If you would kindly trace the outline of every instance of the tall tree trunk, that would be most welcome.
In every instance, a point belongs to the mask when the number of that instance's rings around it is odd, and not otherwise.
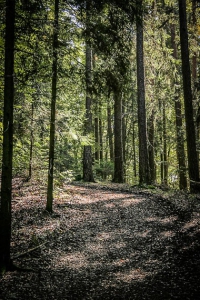
[[[127,132],[126,134],[127,128],[126,119],[125,102],[122,106],[122,139],[123,155],[123,160],[124,172],[123,170],[124,174],[124,182],[127,182],[125,181],[126,179],[126,152],[127,154],[126,149],[126,138]]]
[[[92,50],[89,42],[86,37],[86,106],[85,127],[85,135],[91,135],[93,131],[92,124],[92,94],[91,90],[92,76]],[[86,145],[84,146],[83,155],[83,180],[87,182],[94,182],[94,179],[92,165],[93,162],[92,157],[92,149],[91,145]],[[88,26],[90,21],[90,1],[92,0],[87,0],[86,3],[86,26]]]
[[[122,97],[121,92],[118,90],[114,92],[114,175],[113,182],[119,183],[123,183],[124,181],[124,177],[123,158],[123,152],[122,133]]]
[[[132,137],[133,151],[133,172],[135,179],[137,176],[137,170],[136,155],[136,147],[135,136],[136,138],[135,129],[135,123],[133,120],[133,133]]]
[[[95,113],[94,122],[94,126],[95,144],[95,151],[94,155],[95,161],[99,163],[100,154],[99,143],[99,102],[97,97],[95,97],[94,101],[93,99],[94,105],[94,115]],[[93,65],[93,69],[95,69],[96,65],[96,58],[95,54],[93,54],[92,61]]]
[[[175,93],[175,110],[176,128],[177,148],[177,155],[178,165],[179,173],[178,171],[179,177],[179,188],[182,190],[187,189],[187,185],[186,166],[185,158],[184,139],[183,131],[182,116],[182,110],[180,98],[180,90],[176,88]],[[173,55],[174,59],[178,59],[177,49],[175,41],[175,27],[173,24],[171,27],[171,39],[173,51]],[[173,85],[174,87],[178,86],[177,81],[175,77]]]
[[[11,208],[12,186],[12,168],[13,146],[13,114],[14,92],[14,39],[15,17],[15,0],[6,0],[6,22],[5,45],[5,62],[4,85],[4,104],[3,127],[3,146],[2,169],[1,191],[0,214],[0,274],[2,274],[11,268],[10,248],[11,232]]]
[[[110,160],[113,161],[114,159],[114,154],[113,139],[112,123],[111,116],[111,108],[109,102],[107,105],[107,128],[108,138],[109,144],[110,156]]]
[[[100,154],[100,161],[103,161],[103,130],[102,115],[101,104],[100,102],[99,109],[99,138]]]
[[[198,146],[197,158],[199,162],[200,155],[199,150],[200,130],[198,119],[199,111],[200,109],[198,108],[199,106],[198,92],[198,88],[197,88],[199,84],[198,79],[197,73],[198,67],[198,59],[197,50],[196,50],[198,48],[197,35],[198,30],[197,21],[197,0],[192,0],[192,17],[193,33],[193,37],[195,48],[196,48],[195,51],[193,52],[192,61],[192,81],[193,101],[194,105],[193,107],[194,115],[196,118],[197,123],[196,124],[196,138]]]
[[[94,126],[95,142],[95,161],[98,162],[99,162],[99,156],[100,158],[99,151],[99,115],[98,102],[96,98],[95,105],[95,111]]]
[[[32,102],[31,107],[31,123],[30,138],[30,148],[29,163],[29,171],[28,180],[30,180],[32,176],[32,169],[33,153],[33,123],[34,109],[34,105]]]
[[[58,52],[58,27],[59,5],[59,0],[55,0],[54,15],[54,21],[53,42],[53,54],[52,75],[52,88],[51,109],[50,130],[49,152],[49,159],[48,176],[47,197],[46,210],[51,213],[53,209],[52,210],[53,202],[53,186],[54,160],[55,138],[55,113],[56,109],[57,87],[57,74]]]
[[[146,114],[145,99],[144,70],[144,66],[143,43],[143,26],[142,17],[141,20],[137,21],[137,86],[138,98],[137,96],[138,104],[138,118],[139,140],[139,184],[149,184],[150,182],[149,167],[148,157],[147,142],[147,135]],[[137,2],[142,8],[142,0]]]
[[[148,135],[149,139],[148,154],[149,161],[150,177],[152,182],[155,183],[156,181],[156,169],[155,165],[154,142],[154,112],[152,111],[151,115],[148,122]]]
[[[163,140],[163,118],[160,118],[160,121],[158,123],[159,136],[160,148],[160,178],[162,184],[164,181],[164,157]],[[158,103],[159,101],[158,107],[159,105],[159,112],[161,117],[162,115],[162,102],[159,98]]]
[[[196,50],[193,54],[192,59],[192,77],[194,86],[194,90],[195,88],[197,77],[197,54]],[[192,0],[192,18],[193,30],[196,34],[197,26],[196,9],[197,7],[197,0]],[[195,44],[197,44],[197,41],[195,41]],[[197,45],[196,46],[197,48]]]
[[[188,35],[187,25],[186,8],[186,0],[179,0],[179,10],[180,32],[181,51],[182,65],[182,70],[183,84],[184,96],[185,110],[186,130],[187,146],[188,160],[188,164],[190,183],[190,192],[199,192],[200,190],[199,176],[198,159],[196,148],[196,140],[194,123],[193,116],[192,92],[191,83],[191,75],[189,58]]]
[[[163,159],[164,159],[163,163],[164,179],[163,183],[166,185],[168,185],[168,163],[167,146],[167,139],[166,122],[166,112],[165,103],[163,100],[163,108],[162,106],[163,112]]]

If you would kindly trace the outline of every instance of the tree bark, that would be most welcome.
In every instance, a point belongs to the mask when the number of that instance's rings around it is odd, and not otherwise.
[[[85,127],[85,135],[91,135],[93,131],[92,124],[92,93],[91,89],[92,79],[92,50],[89,41],[86,37],[86,106]],[[93,161],[92,156],[92,149],[91,145],[86,145],[84,146],[83,155],[83,180],[87,182],[94,182],[94,179],[92,165]],[[90,0],[86,0],[86,27],[87,27],[90,21]]]
[[[54,15],[54,22],[53,43],[53,54],[52,75],[52,88],[51,109],[50,130],[49,155],[49,159],[48,176],[47,197],[46,210],[51,213],[53,209],[53,188],[54,160],[55,138],[55,119],[56,109],[57,87],[57,77],[58,70],[57,72],[58,56],[58,28],[59,6],[59,0],[55,0]]]
[[[103,128],[102,115],[101,104],[100,102],[99,111],[99,138],[100,154],[100,160],[102,163],[103,159]]]
[[[12,186],[12,169],[13,147],[13,114],[14,92],[14,42],[15,36],[14,32],[15,26],[15,0],[6,0],[6,22],[5,45],[5,60],[4,83],[4,104],[3,127],[3,146],[2,169],[1,191],[0,214],[0,244],[1,242],[0,251],[0,274],[2,274],[11,268],[10,248],[11,232],[11,208]]]
[[[179,179],[179,188],[182,190],[187,189],[187,185],[186,166],[185,158],[184,139],[183,131],[182,116],[182,110],[180,98],[180,93],[179,89],[175,88],[175,110],[176,128],[177,148],[178,171]],[[171,39],[174,59],[178,59],[177,48],[175,41],[175,27],[173,24],[171,27]],[[177,85],[177,81],[175,77],[173,85],[176,87]]]
[[[99,151],[99,118],[96,116],[94,120],[95,128],[95,161],[99,163],[99,156],[100,158]]]
[[[188,166],[190,182],[190,192],[200,192],[199,176],[198,159],[196,148],[196,142],[195,129],[193,117],[193,105],[192,101],[193,99],[192,95],[191,80],[191,75],[189,58],[188,35],[187,25],[186,6],[186,0],[179,0],[179,11],[180,33],[181,50],[182,66],[183,87],[184,95],[185,112],[186,130],[187,147],[188,161]]]
[[[113,138],[112,124],[111,115],[111,108],[109,102],[107,105],[107,130],[108,136],[110,155],[110,160],[113,161],[114,161],[114,155]]]
[[[165,102],[163,101],[162,109],[163,115],[163,160],[164,158],[163,163],[164,178],[163,183],[166,185],[168,185],[168,163],[167,146],[167,139],[166,122],[166,113]]]
[[[148,122],[148,135],[149,139],[148,154],[149,161],[150,177],[152,182],[155,183],[156,181],[156,169],[155,165],[154,142],[154,112],[152,111],[151,115]]]
[[[123,183],[124,181],[124,176],[123,157],[123,152],[122,133],[122,99],[121,92],[118,90],[114,92],[114,175],[113,182],[119,183]]]
[[[143,26],[142,17],[141,20],[137,21],[137,77],[137,90],[138,94],[137,98],[138,106],[138,118],[139,140],[139,184],[149,184],[150,182],[149,167],[148,157],[147,142],[147,136],[146,113],[145,100],[144,69],[144,65],[143,42]],[[141,1],[137,4],[142,7],[142,1]]]
[[[32,169],[33,153],[33,123],[34,109],[34,105],[32,102],[31,107],[31,122],[30,137],[30,145],[29,160],[29,171],[28,180],[30,180],[32,176]]]

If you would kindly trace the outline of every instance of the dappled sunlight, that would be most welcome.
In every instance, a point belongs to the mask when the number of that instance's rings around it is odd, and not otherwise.
[[[77,252],[69,253],[64,253],[60,254],[59,252],[59,257],[52,261],[52,264],[54,269],[59,268],[62,266],[62,268],[65,267],[72,269],[78,269],[87,267],[88,263],[87,257],[86,256],[84,252],[83,253],[78,251]]]
[[[104,204],[104,207],[110,209],[117,207],[116,206],[116,204],[112,203],[108,203]]]
[[[94,242],[90,242],[85,245],[85,253],[87,253],[92,256],[92,255],[99,256],[105,256],[107,252],[107,249],[105,244],[98,242],[100,243]]]
[[[163,230],[160,234],[161,238],[171,238],[175,237],[176,233],[176,232],[168,230],[164,231]]]
[[[102,232],[103,233],[99,233],[96,238],[98,240],[102,241],[106,240],[110,240],[111,238],[111,234],[110,233]]]
[[[15,212],[12,226],[14,226],[12,244],[12,258],[17,257],[20,252],[27,252],[26,257],[15,261],[21,265],[41,269],[41,278],[38,274],[35,283],[42,291],[47,279],[49,286],[56,285],[56,280],[64,282],[60,299],[70,298],[72,290],[76,291],[72,299],[92,299],[100,295],[104,299],[119,299],[117,293],[127,291],[128,299],[138,299],[148,285],[154,288],[154,282],[156,282],[155,295],[162,290],[163,285],[167,286],[176,276],[177,269],[184,266],[179,256],[184,254],[187,258],[188,253],[193,253],[198,241],[198,234],[200,230],[198,213],[189,215],[187,224],[181,214],[169,205],[169,211],[155,199],[138,194],[132,194],[94,189],[72,188],[68,191],[65,191],[64,196],[55,197],[53,214],[46,213],[44,207],[45,199],[38,201],[30,200],[26,202],[24,198],[19,202],[14,202]],[[86,297],[84,291],[88,291]],[[148,299],[147,293],[144,299]],[[156,299],[152,296],[151,300]]]
[[[122,259],[116,259],[113,263],[114,266],[121,267],[125,266],[130,263],[130,259],[126,258],[127,259],[120,258]]]
[[[146,272],[145,271],[139,268],[135,269],[133,269],[129,271],[123,272],[119,272],[115,273],[115,276],[117,280],[122,281],[128,283],[130,283],[135,280],[139,281],[146,280],[144,279],[152,273]]]
[[[164,225],[168,225],[166,224],[172,223],[178,220],[178,216],[170,216],[165,218],[159,217],[147,217],[146,220],[148,222],[155,222],[163,224]]]
[[[145,238],[145,237],[149,236],[149,235],[151,232],[151,230],[147,230],[143,232],[138,232],[134,234],[137,235],[137,236]]]
[[[189,230],[193,228],[198,227],[200,230],[200,220],[196,218],[194,218],[189,222],[185,223],[181,230],[182,230],[182,232]]]
[[[120,204],[118,205],[121,207],[128,207],[134,205],[136,205],[146,200],[145,198],[133,198],[133,197],[130,199],[126,199],[122,200]]]

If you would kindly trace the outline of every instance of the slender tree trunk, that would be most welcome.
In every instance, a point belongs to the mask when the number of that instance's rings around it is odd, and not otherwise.
[[[122,139],[123,155],[123,160],[124,172],[123,170],[124,176],[124,183],[126,180],[126,152],[127,154],[126,149],[126,142],[127,128],[126,119],[125,102],[122,106]]]
[[[95,109],[95,116],[94,120],[95,132],[95,161],[98,162],[99,162],[99,156],[100,158],[99,153],[99,125],[98,110],[98,106],[96,102]]]
[[[164,181],[164,158],[163,141],[163,118],[161,118],[158,124],[159,133],[160,149],[160,178],[162,184]],[[159,98],[158,102],[159,102],[158,106],[159,104],[159,112],[161,117],[162,113],[162,102]]]
[[[166,122],[166,112],[165,103],[163,100],[163,108],[162,106],[163,110],[163,159],[164,159],[163,163],[164,179],[163,183],[166,185],[168,185],[168,163],[167,146],[167,139]]]
[[[14,92],[14,39],[15,17],[15,0],[6,0],[6,23],[5,46],[5,61],[4,94],[4,105],[3,128],[3,146],[2,169],[1,191],[0,214],[0,274],[2,274],[11,268],[12,265],[10,255],[11,226],[11,209],[12,187],[12,168],[13,146],[13,114]]]
[[[198,88],[197,88],[199,84],[198,79],[197,73],[198,67],[198,55],[196,50],[195,51],[193,52],[192,61],[192,83],[193,97],[193,101],[194,105],[193,107],[194,115],[197,121],[198,117],[199,109]],[[197,35],[198,30],[197,21],[197,0],[192,0],[192,15],[193,35],[193,40],[196,49],[197,49],[198,48]],[[200,158],[199,148],[200,130],[198,122],[197,122],[196,123],[196,138],[198,147],[197,156],[198,162]]]
[[[194,87],[195,90],[196,79],[197,81],[197,54],[196,50],[193,54],[192,59],[192,76]],[[192,0],[192,23],[194,28],[193,29],[196,34],[197,27],[196,9],[197,7],[197,0]],[[195,41],[195,44],[197,44],[197,41]],[[197,45],[196,46],[197,48]]]
[[[99,109],[99,138],[100,154],[100,161],[103,161],[103,130],[102,115],[101,104],[100,102]]]
[[[123,152],[122,133],[122,98],[121,93],[119,90],[114,92],[114,175],[113,182],[119,183],[123,183],[124,181],[124,176],[123,157]]]
[[[187,185],[186,166],[185,158],[184,139],[183,131],[182,116],[182,110],[180,98],[180,90],[176,88],[175,93],[175,106],[176,126],[177,147],[177,155],[178,165],[179,173],[178,171],[179,177],[179,188],[182,190],[187,189]],[[171,39],[173,51],[173,55],[174,59],[178,59],[177,49],[175,41],[175,27],[173,24],[171,27]],[[173,84],[175,88],[178,84],[176,78],[175,80],[174,78],[174,82]]]
[[[156,181],[156,173],[155,162],[154,139],[154,112],[152,112],[150,118],[149,117],[148,128],[148,135],[149,139],[148,154],[149,161],[150,177],[152,182],[155,183]]]
[[[114,154],[113,139],[112,123],[111,116],[111,108],[109,102],[107,105],[107,124],[108,128],[107,126],[108,138],[109,144],[110,156],[110,160],[113,161],[114,161]]]
[[[96,96],[94,100],[93,99],[94,105],[94,115],[95,113],[94,122],[94,126],[95,144],[95,151],[94,155],[95,161],[99,163],[100,154],[99,143],[99,100]],[[93,65],[93,69],[95,69],[96,65],[96,59],[95,54],[93,54],[92,61]]]
[[[51,109],[50,130],[49,155],[49,159],[48,176],[47,197],[46,210],[51,213],[53,209],[52,207],[53,205],[53,186],[54,160],[55,138],[55,119],[56,109],[57,87],[57,78],[58,50],[58,27],[59,5],[59,0],[55,0],[54,15],[54,22],[53,43],[53,54],[52,75],[52,88]]]
[[[190,192],[199,192],[200,190],[199,176],[198,159],[196,148],[196,140],[194,123],[193,116],[193,110],[191,80],[191,75],[189,58],[188,35],[187,25],[186,8],[186,0],[179,0],[179,10],[180,32],[181,51],[182,65],[182,70],[183,84],[184,96],[185,110],[186,130],[187,146],[188,160],[188,164],[190,183]]]
[[[135,136],[136,138],[135,129],[135,122],[133,122],[133,133],[132,137],[133,151],[133,170],[134,176],[136,179],[137,175],[137,170],[136,155],[136,147]]]
[[[137,22],[137,80],[138,102],[138,118],[139,140],[139,184],[150,184],[149,165],[148,159],[147,140],[147,135],[146,114],[145,99],[144,70],[144,66],[143,43],[143,27],[142,18],[141,20]],[[142,6],[142,0],[137,4]]]
[[[92,94],[91,90],[92,76],[92,50],[90,44],[89,46],[89,41],[86,40],[86,107],[85,128],[85,135],[91,135],[93,131],[92,124]],[[94,182],[94,179],[92,165],[93,161],[92,156],[92,149],[91,145],[86,145],[84,146],[83,155],[83,180],[87,182]],[[86,27],[90,21],[90,0],[86,0]]]
[[[34,109],[34,105],[32,102],[31,107],[31,123],[30,138],[30,148],[29,163],[29,171],[28,180],[30,180],[32,176],[32,169],[33,153],[33,121]]]

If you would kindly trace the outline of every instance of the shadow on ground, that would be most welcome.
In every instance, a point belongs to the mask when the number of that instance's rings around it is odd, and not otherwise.
[[[54,202],[55,212],[52,216],[44,214],[41,202],[26,208],[25,202],[14,214],[13,256],[27,244],[27,249],[33,246],[33,233],[38,246],[37,251],[31,252],[15,261],[20,265],[34,268],[33,272],[19,272],[7,273],[1,280],[0,285],[1,291],[0,300],[22,299],[78,299],[143,299],[152,300],[167,299],[195,300],[200,299],[200,229],[198,209],[180,210],[169,200],[156,197],[78,187],[72,194],[72,187],[61,200]]]

